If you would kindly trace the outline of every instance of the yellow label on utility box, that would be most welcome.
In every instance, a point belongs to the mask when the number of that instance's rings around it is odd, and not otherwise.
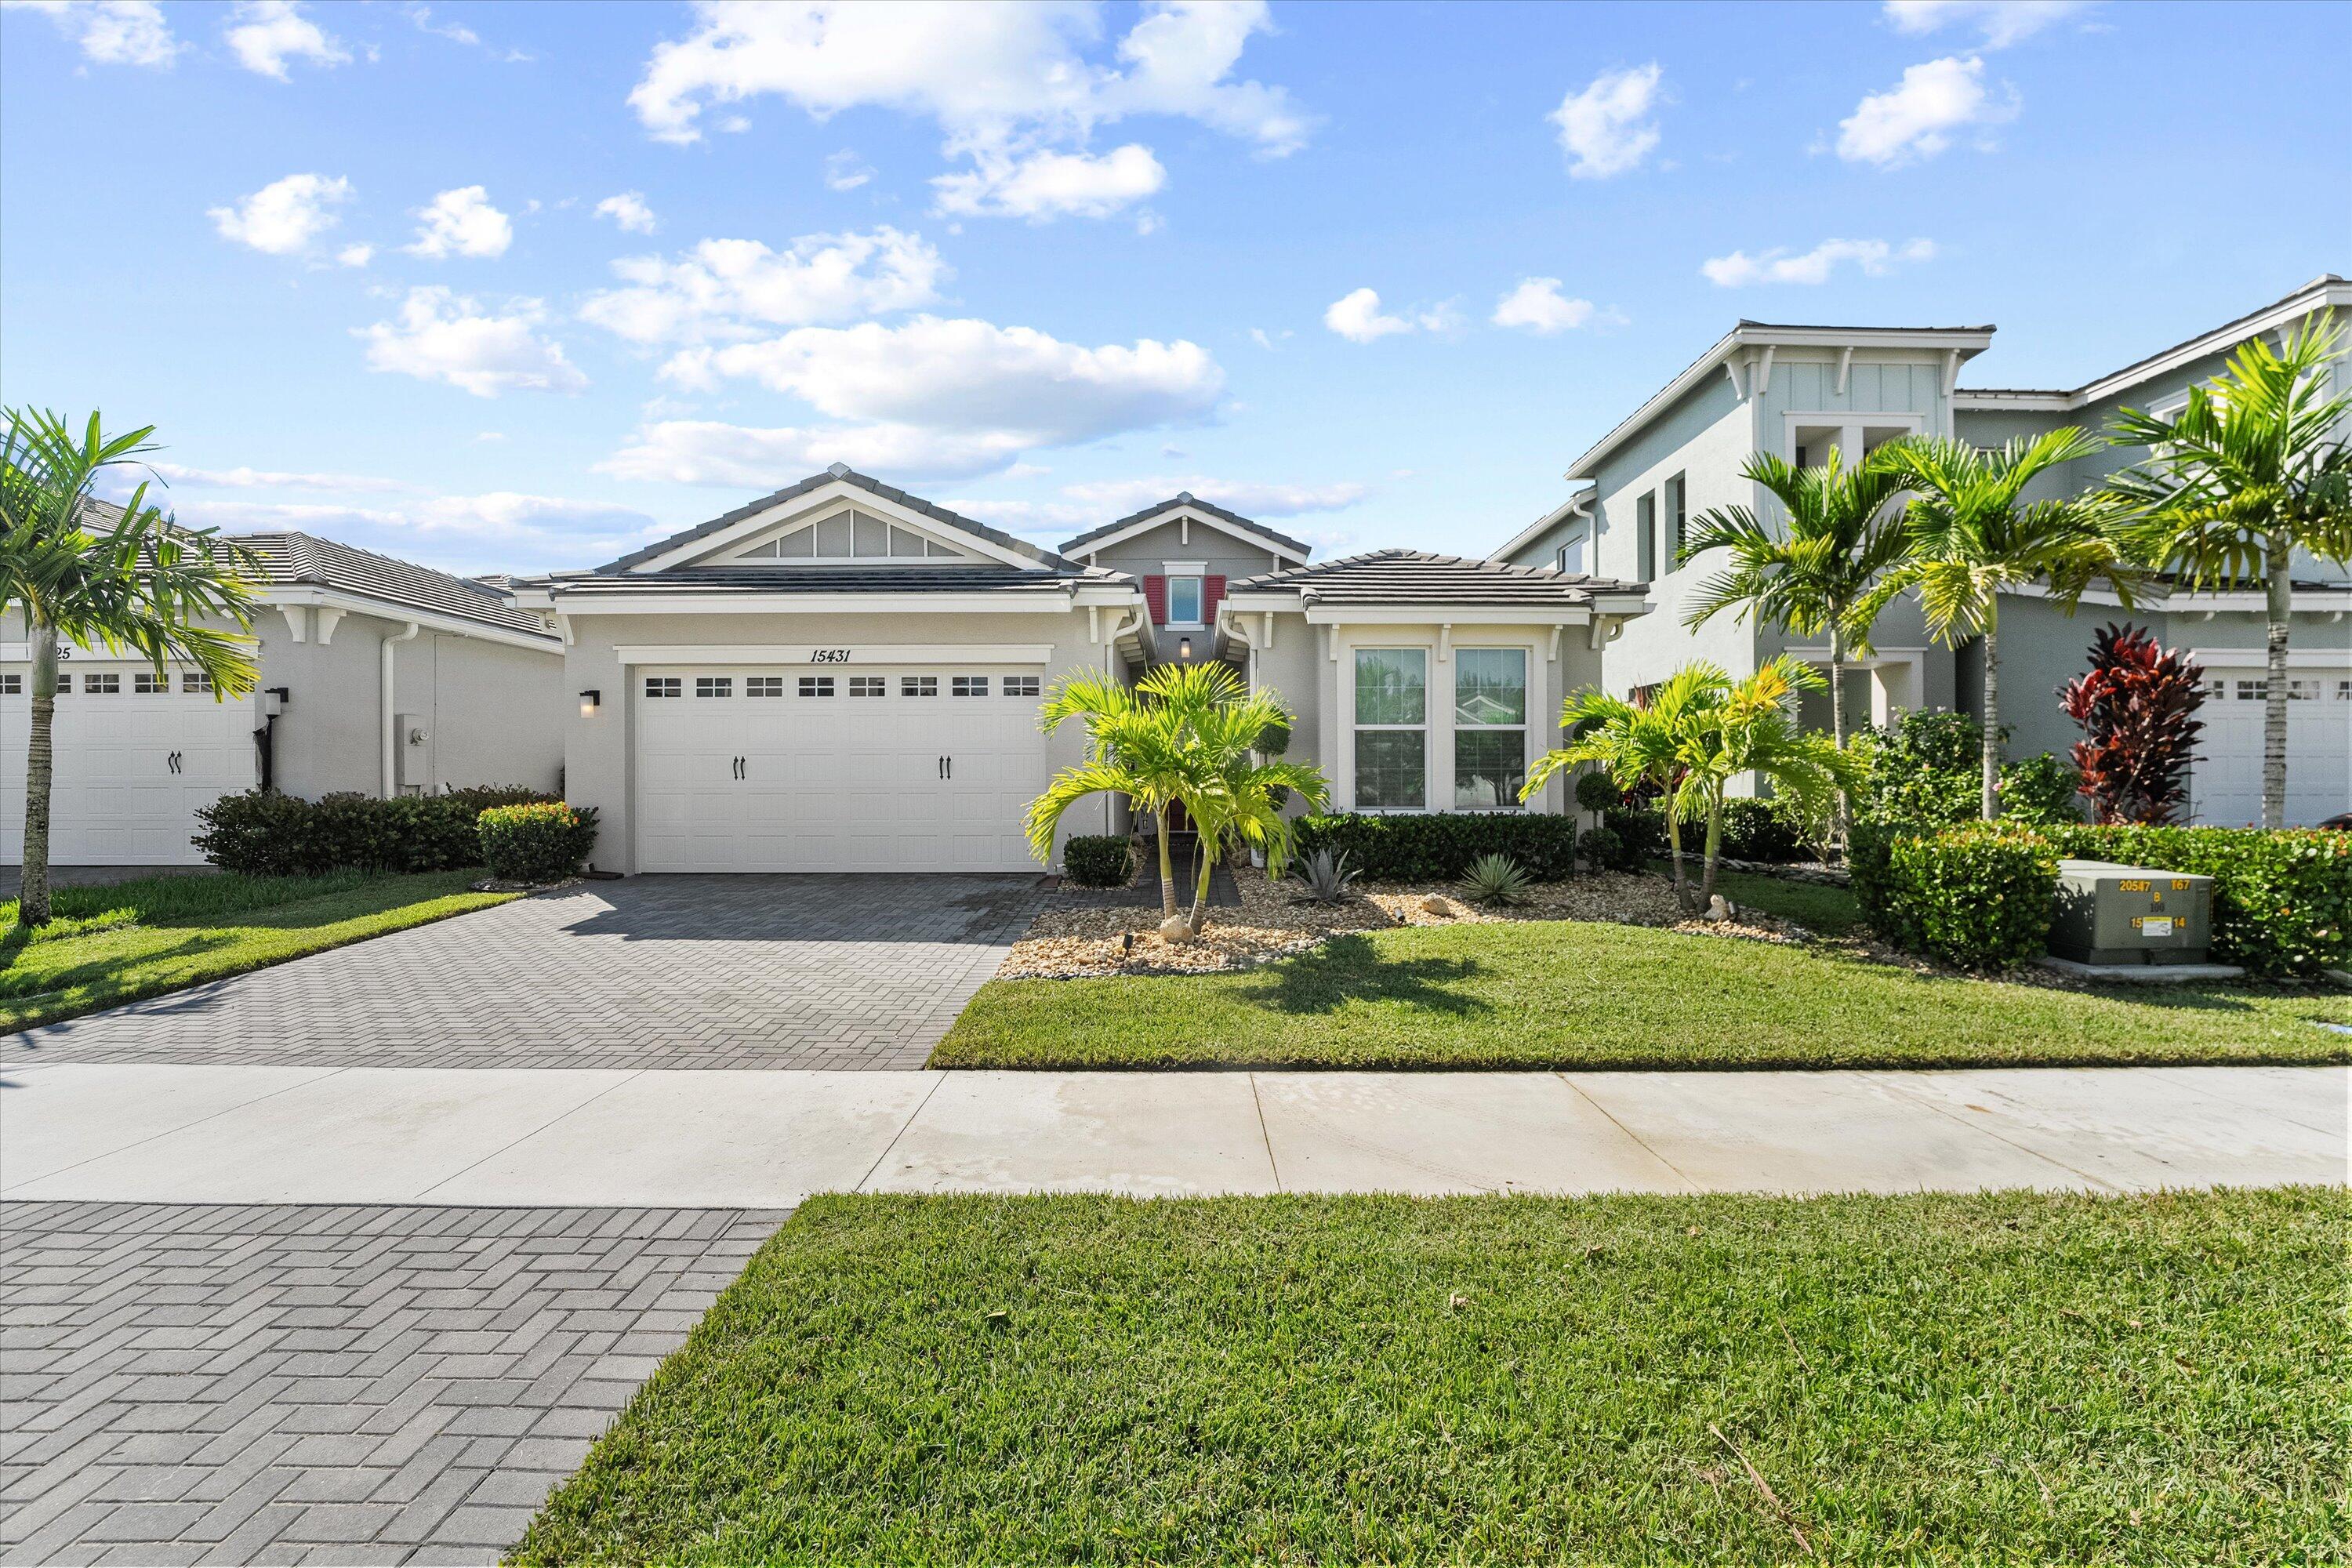
[[[2168,937],[2173,934],[2174,921],[2172,917],[2136,917],[2134,923],[2143,935],[2152,937]]]

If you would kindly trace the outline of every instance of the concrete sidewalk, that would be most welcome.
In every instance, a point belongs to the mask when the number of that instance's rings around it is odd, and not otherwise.
[[[1899,1072],[1601,1073],[1224,1073],[879,1072],[213,1067],[57,1063],[7,1068],[0,1080],[0,1197],[159,1203],[384,1204],[786,1208],[812,1192],[1105,1190],[1139,1194],[1312,1192],[1888,1191],[2032,1187],[2087,1190],[2347,1181],[2347,1068],[2066,1068]]]

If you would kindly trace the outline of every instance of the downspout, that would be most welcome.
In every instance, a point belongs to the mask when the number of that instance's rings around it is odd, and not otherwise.
[[[382,797],[388,800],[395,795],[396,757],[394,665],[396,646],[415,639],[420,630],[419,623],[406,622],[404,631],[396,636],[387,636],[383,640],[380,651],[381,669]]]

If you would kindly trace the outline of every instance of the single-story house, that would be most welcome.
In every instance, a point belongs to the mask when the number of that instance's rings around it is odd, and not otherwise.
[[[839,465],[599,568],[517,582],[517,605],[544,611],[563,640],[567,685],[578,697],[564,735],[568,798],[600,811],[599,868],[625,871],[1021,869],[1035,865],[1023,833],[1024,810],[1055,771],[1082,759],[1085,735],[1075,722],[1049,738],[1037,730],[1038,697],[1056,679],[1092,669],[1130,679],[1166,660],[1223,658],[1280,693],[1299,715],[1288,745],[1322,766],[1342,805],[1373,810],[1518,809],[1516,790],[1567,691],[1598,679],[1602,644],[1644,605],[1637,588],[1554,570],[1392,550],[1316,565],[1304,543],[1183,494],[1048,551]],[[1124,830],[1125,820],[1109,802],[1071,814],[1064,834]]]
[[[191,843],[197,811],[221,796],[267,784],[307,798],[341,791],[386,796],[483,784],[517,784],[554,793],[562,788],[562,644],[535,614],[518,609],[506,590],[294,531],[235,536],[261,569],[253,626],[260,678],[254,694],[224,700],[199,671],[173,663],[162,669],[100,648],[63,647],[56,712],[50,860],[57,866],[189,865],[203,859]],[[30,703],[29,645],[22,610],[11,609],[0,634],[0,859],[14,863],[22,846]]]

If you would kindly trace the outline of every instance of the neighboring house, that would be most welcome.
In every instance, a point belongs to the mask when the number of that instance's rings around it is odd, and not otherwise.
[[[561,789],[561,641],[500,589],[297,532],[236,536],[262,568],[253,622],[259,677],[255,693],[219,700],[201,673],[174,662],[163,670],[99,649],[63,647],[55,723],[51,859],[57,865],[178,865],[202,862],[191,843],[196,810],[223,795],[266,784],[309,798],[341,790],[382,796],[497,784]],[[29,650],[21,611],[12,611],[0,645],[0,858],[15,862],[22,844],[29,711]]]
[[[1797,462],[1820,462],[1833,445],[1849,459],[1908,432],[1951,436],[1984,446],[2071,423],[2098,431],[2123,405],[2167,413],[2184,405],[2189,387],[2219,374],[2229,353],[2251,337],[2284,331],[2321,308],[2352,315],[2352,285],[2330,274],[2254,312],[2070,391],[1972,390],[1958,386],[1961,367],[1991,344],[1994,328],[1903,329],[1775,325],[1744,321],[1569,468],[1570,499],[1496,549],[1496,560],[1618,575],[1647,585],[1658,610],[1608,647],[1606,686],[1621,693],[1652,684],[1691,658],[1708,658],[1741,675],[1785,651],[1822,663],[1827,647],[1724,613],[1695,630],[1683,624],[1699,584],[1717,568],[1706,557],[1678,568],[1675,559],[1686,521],[1713,506],[1769,504],[1739,473],[1749,452],[1768,448]],[[2003,713],[2014,754],[2064,751],[2080,733],[2056,707],[2055,691],[2084,668],[2093,632],[2107,620],[2129,618],[2200,659],[2213,679],[2191,790],[2196,820],[2239,825],[2259,817],[2263,629],[2261,593],[2195,594],[2158,591],[2127,617],[2112,594],[2093,592],[2070,619],[2035,593],[2004,597],[2001,613]],[[2290,720],[2289,823],[2312,823],[2352,806],[2352,589],[2343,564],[2305,560],[2297,567]],[[1929,639],[1915,602],[1893,604],[1874,630],[1874,654],[1846,672],[1850,712],[1882,724],[1901,710],[1930,705],[1974,711],[1981,665],[1973,644],[1948,650]],[[2136,449],[2113,448],[2084,460],[2037,493],[2084,489],[2138,458]],[[1826,727],[1827,697],[1808,697],[1807,721]],[[2336,388],[2352,390],[2352,374],[2338,363]]]
[[[517,582],[518,604],[544,611],[562,633],[577,712],[565,730],[568,798],[600,810],[599,868],[626,871],[1017,870],[1035,865],[1024,834],[1024,810],[1057,770],[1083,760],[1086,735],[1075,721],[1048,737],[1036,725],[1040,696],[1057,679],[1094,669],[1131,682],[1157,662],[1223,658],[1298,710],[1288,752],[1320,763],[1345,803],[1378,809],[1518,809],[1515,793],[1566,691],[1598,679],[1601,642],[1643,605],[1638,590],[1536,570],[1394,551],[1312,566],[1307,545],[1184,495],[1047,551],[839,466],[603,567]],[[1066,817],[1063,834],[1126,830],[1124,811],[1109,799]]]

